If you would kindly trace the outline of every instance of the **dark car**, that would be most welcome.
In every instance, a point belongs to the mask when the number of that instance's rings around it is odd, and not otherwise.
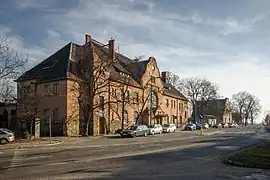
[[[196,130],[200,130],[202,128],[202,124],[196,124]]]
[[[196,130],[196,125],[191,123],[189,125],[188,123],[185,127],[185,130],[192,130],[190,131]]]
[[[145,125],[135,125],[131,126],[129,129],[125,130],[124,130],[119,134],[123,137],[130,137],[143,136],[147,136],[149,133],[149,128]]]

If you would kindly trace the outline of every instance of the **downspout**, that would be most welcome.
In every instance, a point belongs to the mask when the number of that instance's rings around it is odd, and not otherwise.
[[[108,128],[106,133],[107,135],[110,131],[110,127],[111,123],[110,117],[111,113],[110,114],[111,107],[109,106],[111,106],[110,102],[111,104],[110,100],[111,94],[110,88],[111,88],[110,84],[110,80],[109,79],[108,86],[109,86],[108,93]]]

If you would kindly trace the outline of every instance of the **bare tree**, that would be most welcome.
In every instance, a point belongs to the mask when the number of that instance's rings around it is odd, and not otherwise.
[[[126,84],[129,80],[125,74],[121,75],[119,72],[113,71],[114,68],[118,62],[118,57],[116,53],[113,57],[109,52],[110,48],[106,47],[109,45],[102,45],[98,48],[96,48],[89,46],[83,46],[81,50],[75,51],[76,62],[75,63],[77,74],[73,79],[73,84],[70,89],[73,93],[78,102],[81,111],[83,115],[83,123],[84,135],[93,135],[93,119],[95,114],[98,114],[105,122],[105,127],[107,132],[110,131],[110,120],[105,120],[104,109],[114,103],[119,103],[119,101],[115,102],[111,101],[107,94],[111,95],[110,89],[114,86],[118,86],[118,89],[122,89],[122,94],[126,94],[127,90]],[[125,98],[122,99],[122,106],[124,106],[126,102]],[[122,109],[121,119],[124,119],[123,108]],[[115,80],[115,75],[120,75],[119,78]]]
[[[23,95],[23,97],[16,99],[18,104],[18,110],[20,113],[20,121],[21,129],[24,123],[26,126],[26,133],[31,135],[32,136],[34,132],[33,130],[34,126],[35,118],[39,117],[38,116],[38,108],[41,102],[45,96],[39,97],[36,93],[32,93],[28,92],[30,93],[22,93]]]
[[[1,81],[0,82],[0,102],[10,101],[13,100],[16,96],[15,88],[11,81],[9,79],[5,79]]]
[[[11,47],[11,41],[6,37],[0,37],[0,80],[7,79],[13,79],[18,77],[24,69],[24,67],[28,60],[28,57],[18,53]]]
[[[180,86],[180,80],[179,76],[171,72],[167,71],[166,74],[166,83],[167,83],[177,88],[178,87]]]
[[[240,115],[242,119],[242,122],[244,119],[244,124],[247,125],[249,119],[250,121],[251,119],[251,123],[254,123],[254,120],[260,112],[261,111],[261,107],[259,99],[255,96],[245,91],[241,91],[243,92],[238,92],[238,93],[233,95],[232,99],[232,103],[235,108],[235,109]]]
[[[206,79],[207,78],[189,77],[191,78],[187,78],[180,80],[178,88],[180,91],[184,93],[189,100],[192,105],[193,109],[193,120],[196,121],[198,107],[200,107],[202,111],[207,105],[208,101],[211,100],[215,99],[219,97],[219,89],[218,85]],[[197,103],[200,102],[199,104]]]

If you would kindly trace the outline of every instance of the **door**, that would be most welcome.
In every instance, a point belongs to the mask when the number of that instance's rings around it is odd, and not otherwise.
[[[99,134],[105,134],[105,118],[104,117],[100,117],[99,120]]]

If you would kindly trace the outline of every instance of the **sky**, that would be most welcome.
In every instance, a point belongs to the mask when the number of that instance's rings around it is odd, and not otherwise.
[[[84,34],[89,34],[95,39],[105,43],[113,37],[116,41],[119,52],[131,58],[144,55],[146,59],[151,55],[156,58],[161,71],[167,70],[177,74],[182,78],[193,76],[204,77],[219,84],[221,96],[230,98],[234,94],[240,91],[247,91],[259,97],[263,108],[262,113],[270,109],[270,98],[269,94],[270,84],[270,63],[268,59],[270,55],[270,0],[218,0],[99,0],[6,0],[1,0],[0,13],[0,36],[8,36],[12,41],[12,46],[19,52],[28,54],[29,58],[28,69],[55,52],[70,41],[79,44],[84,44]]]

